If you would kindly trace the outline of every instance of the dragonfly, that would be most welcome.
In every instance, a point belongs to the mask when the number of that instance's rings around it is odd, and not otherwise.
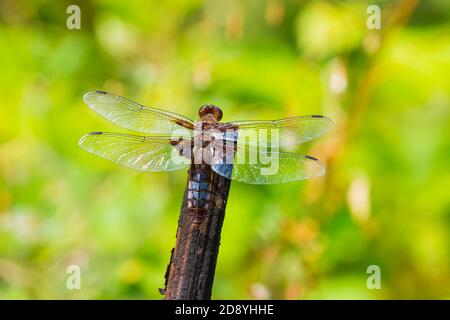
[[[196,212],[196,216],[204,216],[214,203],[212,192],[212,175],[216,174],[231,180],[252,184],[276,184],[316,177],[325,174],[325,166],[313,156],[280,151],[281,148],[297,145],[322,136],[333,128],[333,123],[328,117],[320,115],[311,115],[294,117],[277,120],[257,120],[221,122],[223,114],[220,108],[214,105],[202,105],[198,112],[199,120],[195,121],[176,113],[156,108],[145,106],[114,94],[102,91],[92,91],[85,94],[83,100],[90,108],[108,120],[123,128],[142,133],[142,135],[108,132],[92,132],[82,137],[79,142],[80,146],[89,152],[123,166],[141,171],[152,172],[170,171],[189,168],[187,203],[189,209]]]

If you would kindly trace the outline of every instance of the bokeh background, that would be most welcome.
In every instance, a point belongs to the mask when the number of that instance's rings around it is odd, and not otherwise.
[[[164,286],[164,275],[173,245],[187,172],[138,173],[86,153],[76,144],[82,135],[91,131],[124,131],[98,116],[81,102],[83,94],[92,89],[106,90],[150,106],[157,106],[195,118],[200,104],[215,103],[223,109],[225,121],[249,119],[272,119],[305,114],[325,114],[337,124],[333,133],[295,150],[321,158],[329,168],[325,178],[272,186],[253,186],[233,182],[224,225],[213,294],[215,299],[365,299],[450,298],[450,129],[450,1],[299,1],[291,0],[199,1],[32,1],[0,1],[0,299],[109,299],[162,299],[157,289]],[[67,5],[76,3],[81,9],[81,30],[66,29]],[[380,5],[382,29],[370,31],[366,25],[368,4]],[[80,265],[82,290],[66,289],[67,267],[73,264]],[[368,265],[381,267],[381,290],[369,290],[366,286]]]

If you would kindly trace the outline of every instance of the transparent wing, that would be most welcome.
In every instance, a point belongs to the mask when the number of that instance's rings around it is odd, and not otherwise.
[[[113,94],[101,91],[91,91],[86,94],[83,99],[86,104],[92,109],[110,121],[120,126],[128,129],[145,133],[170,134],[176,131],[178,135],[186,136],[190,136],[190,130],[194,129],[194,124],[192,120],[183,116],[170,112],[154,108],[147,107]]]
[[[229,148],[223,153],[219,152],[214,156],[211,166],[215,172],[230,179],[251,184],[275,184],[311,178],[323,175],[325,171],[323,164],[317,159],[311,156],[292,153],[276,152],[269,152],[266,150],[258,148],[238,147],[236,152]]]
[[[170,136],[140,136],[116,133],[93,132],[84,136],[79,140],[79,145],[87,151],[126,167],[142,171],[153,172],[166,171],[170,171],[184,168],[189,165],[189,160],[181,155],[179,151],[183,144],[189,142],[186,140],[179,140],[177,146],[174,146]]]
[[[333,127],[333,122],[327,117],[319,115],[309,115],[278,120],[260,121],[261,120],[247,121],[239,121],[223,124],[222,128],[228,128],[227,133],[220,132],[214,136],[220,139],[237,141],[238,145],[245,146],[243,145],[258,146],[265,148],[276,148],[295,145],[314,139],[330,131]]]

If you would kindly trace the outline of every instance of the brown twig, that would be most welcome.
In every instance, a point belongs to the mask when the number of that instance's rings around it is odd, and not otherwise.
[[[165,300],[204,300],[211,299],[211,294],[219,248],[221,231],[224,219],[227,200],[231,181],[211,171],[212,177],[211,181],[212,187],[212,193],[213,204],[200,225],[193,224],[187,208],[187,196],[189,180],[186,188],[183,203],[179,220],[175,247],[172,251],[171,259],[167,268],[166,275],[166,287],[162,292],[165,296]]]

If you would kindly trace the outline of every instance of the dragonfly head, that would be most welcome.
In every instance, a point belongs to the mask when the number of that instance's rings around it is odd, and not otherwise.
[[[199,110],[199,116],[202,121],[207,122],[219,122],[222,118],[223,114],[220,108],[214,105],[203,105]]]

